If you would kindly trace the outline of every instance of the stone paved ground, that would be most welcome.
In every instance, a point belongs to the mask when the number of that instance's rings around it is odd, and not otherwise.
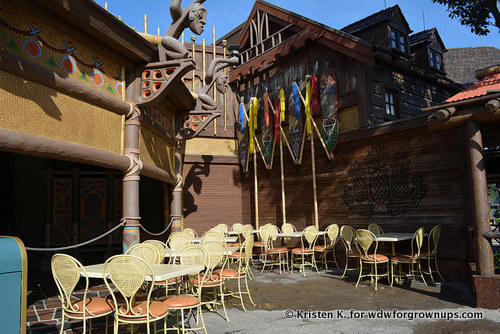
[[[308,271],[305,277],[295,272],[279,275],[277,271],[261,273],[254,269],[255,277],[249,284],[256,306],[246,303],[248,312],[243,312],[239,303],[233,299],[228,302],[229,323],[223,319],[221,308],[218,313],[204,311],[203,313],[209,333],[313,333],[319,332],[338,333],[470,333],[498,333],[500,326],[500,310],[485,310],[473,308],[472,293],[467,285],[454,282],[443,282],[433,286],[425,286],[421,281],[390,287],[383,280],[376,291],[367,282],[363,282],[356,289],[355,284],[357,277],[355,272],[351,272],[346,278],[341,279],[339,270],[321,271],[321,275]],[[45,287],[44,293],[33,291],[28,311],[29,333],[58,333],[60,314],[57,310],[56,292]],[[477,311],[482,318],[478,320],[464,319],[447,320],[437,319],[421,319],[409,320],[408,317],[429,315],[423,311],[432,311],[432,316],[468,316]],[[66,333],[80,333],[81,323],[72,323],[72,330],[68,323]],[[98,286],[95,293],[101,295],[108,294],[102,286]],[[381,312],[389,312],[390,316],[397,319],[377,319],[385,315]],[[92,333],[104,333],[102,324]],[[332,311],[329,313],[316,313],[312,311]],[[360,311],[376,311],[372,315]],[[407,313],[404,319],[404,311],[414,311],[417,313]],[[320,316],[331,317],[326,319],[319,319]],[[371,315],[376,319],[366,319]],[[235,282],[231,282],[233,289]]]

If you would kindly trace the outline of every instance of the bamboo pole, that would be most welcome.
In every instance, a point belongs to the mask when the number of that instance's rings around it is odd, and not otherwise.
[[[202,86],[205,86],[206,65],[206,58],[205,60],[206,54],[206,48],[205,39],[202,39]]]
[[[125,128],[125,120],[126,116],[122,114],[121,119],[121,125],[120,146],[120,154],[124,156],[124,152]],[[122,66],[122,71],[121,69],[122,77],[122,101],[125,102],[126,100],[126,88],[125,90],[126,84],[126,75],[125,66]]]
[[[161,36],[160,31],[160,27],[157,27],[157,36]]]
[[[196,36],[193,35],[191,38],[192,42],[192,60],[195,61],[195,44]],[[195,92],[195,70],[193,70],[192,73],[192,92]]]
[[[258,196],[258,187],[257,168],[257,159],[255,145],[254,146],[253,154],[254,174],[254,190],[255,210],[255,215],[256,229],[259,229],[259,215]]]
[[[217,58],[216,57],[216,51],[215,26],[212,26],[212,30],[213,44],[212,42],[213,50],[213,59]],[[217,121],[216,117],[213,121],[213,131],[214,135],[217,135]],[[215,86],[214,84],[213,89],[214,102],[217,104],[217,93],[216,84]]]
[[[315,161],[314,137],[314,131],[311,131],[311,135],[310,139],[311,145],[311,156],[312,172],[313,188],[314,210],[315,226],[319,229],[318,207],[317,192],[316,176]],[[312,118],[311,118],[310,122],[313,122]]]
[[[224,96],[224,131],[226,134],[227,130],[227,95],[225,91]],[[222,42],[223,46],[223,56],[224,60],[226,58],[226,54],[227,40],[223,40]],[[227,72],[227,68],[225,66],[224,70],[224,74],[228,73]]]
[[[147,14],[144,14],[144,33],[147,34]]]
[[[282,208],[282,224],[286,224],[286,207],[285,194],[284,173],[283,152],[283,148],[282,141],[281,139],[279,143],[280,153],[280,174],[281,186]],[[272,110],[273,110],[273,114],[279,113],[279,111],[276,111],[268,94],[269,104]],[[281,127],[281,120],[279,125],[281,133],[280,134],[280,138],[283,137],[283,133]],[[280,117],[279,114],[278,117]]]
[[[311,116],[311,121],[312,125],[318,136],[322,145],[329,160],[331,160],[331,156],[324,142],[320,132],[314,120],[312,114]],[[299,91],[299,95],[304,105],[306,103],[304,98],[299,88],[298,93]]]

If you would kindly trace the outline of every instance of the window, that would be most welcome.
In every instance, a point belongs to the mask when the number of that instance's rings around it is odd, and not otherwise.
[[[441,53],[438,52],[432,49],[429,49],[429,66],[438,70],[443,70],[442,58]]]
[[[409,50],[408,49],[408,40],[407,35],[395,29],[391,28],[390,32],[391,46],[392,48],[407,54]]]
[[[397,101],[397,93],[393,91],[390,90],[386,90],[385,93],[384,97],[385,101],[385,117],[389,119],[394,119],[399,118],[399,113]]]

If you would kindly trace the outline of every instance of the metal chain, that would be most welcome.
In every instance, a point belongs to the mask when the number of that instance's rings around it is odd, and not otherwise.
[[[97,237],[82,243],[74,245],[55,248],[38,248],[26,247],[27,252],[28,251],[34,251],[49,252],[67,250],[76,248],[81,247],[96,241],[108,235],[116,230],[125,224],[125,222],[121,222],[113,228],[105,233]]]

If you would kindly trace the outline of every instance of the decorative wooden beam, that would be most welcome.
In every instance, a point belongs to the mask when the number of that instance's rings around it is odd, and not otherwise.
[[[448,119],[456,112],[456,108],[454,107],[451,107],[447,108],[439,109],[436,113],[436,118],[440,120]]]
[[[498,97],[497,99],[493,99],[487,102],[485,106],[486,111],[491,113],[496,112],[499,108],[500,110],[500,100]]]

